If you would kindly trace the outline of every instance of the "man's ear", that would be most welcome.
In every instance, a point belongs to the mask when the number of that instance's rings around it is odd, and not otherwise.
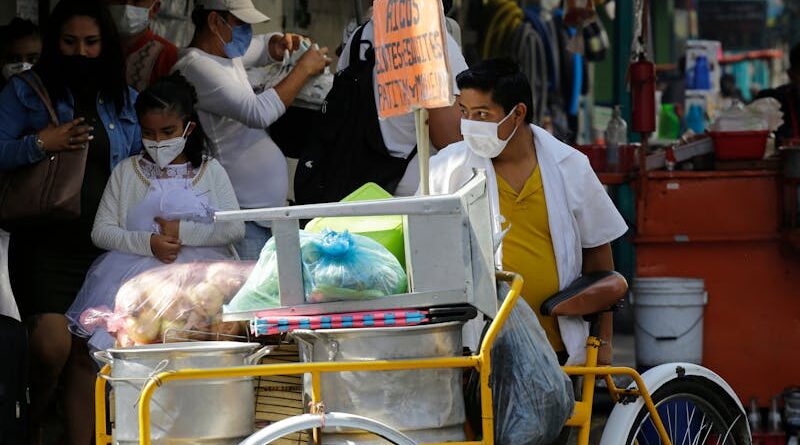
[[[528,109],[527,105],[523,103],[519,103],[516,107],[514,114],[519,117],[519,121],[523,123],[524,124],[525,123],[525,119],[528,113]]]
[[[208,14],[207,19],[207,29],[214,34],[219,34],[217,22],[220,17],[219,12],[213,11]]]

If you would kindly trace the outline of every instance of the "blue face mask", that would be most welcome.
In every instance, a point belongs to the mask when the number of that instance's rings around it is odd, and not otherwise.
[[[219,35],[218,37],[223,44],[225,54],[231,59],[241,57],[245,54],[251,43],[253,33],[251,24],[243,24],[232,27],[226,21],[225,24],[232,30],[232,40],[226,43]]]

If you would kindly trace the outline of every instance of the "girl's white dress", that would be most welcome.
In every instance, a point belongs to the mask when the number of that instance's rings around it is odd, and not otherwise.
[[[200,175],[204,175],[207,165],[195,170],[189,163],[170,165],[163,171],[150,161],[138,155],[134,169],[142,185],[148,188],[143,200],[128,207],[125,230],[132,232],[142,232],[159,233],[159,225],[154,221],[156,217],[171,220],[191,221],[196,224],[213,224],[213,207],[209,200],[210,192],[195,187]],[[83,286],[66,315],[70,322],[70,330],[76,335],[88,338],[91,349],[96,350],[106,349],[114,345],[114,339],[102,329],[86,328],[81,325],[81,314],[87,309],[105,306],[113,310],[117,291],[128,280],[143,272],[165,264],[155,257],[118,250],[111,250],[97,259],[90,269]],[[228,246],[189,246],[183,245],[174,263],[184,263],[201,260],[208,261],[233,259],[233,250]]]

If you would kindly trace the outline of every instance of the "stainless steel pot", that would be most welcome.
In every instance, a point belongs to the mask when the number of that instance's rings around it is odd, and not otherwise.
[[[253,378],[230,379],[183,381],[170,382],[156,391],[150,405],[151,413],[152,440],[154,444],[200,443],[205,444],[235,444],[254,432],[255,398]],[[111,366],[111,374],[109,378],[114,390],[115,423],[114,442],[120,444],[138,444],[138,402],[141,389],[149,378],[161,372],[189,368],[196,369],[243,366],[253,364],[270,352],[271,347],[264,347],[254,353],[260,345],[256,343],[224,342],[201,342],[160,344],[106,350],[95,353],[95,357]]]
[[[321,378],[322,397],[327,411],[350,413],[377,420],[405,433],[423,430],[454,431],[447,437],[440,437],[435,441],[464,440],[463,429],[465,414],[462,387],[462,369],[435,369],[402,371],[322,373]],[[321,330],[314,331],[302,330],[294,331],[293,337],[299,342],[302,360],[306,362],[365,361],[388,359],[413,359],[460,356],[462,352],[462,322],[447,323],[407,327]],[[339,443],[339,439],[353,440],[350,435],[329,434],[343,431],[326,428],[326,443]],[[307,396],[310,400],[310,378],[306,377],[305,386]],[[348,443],[362,443],[356,440]]]

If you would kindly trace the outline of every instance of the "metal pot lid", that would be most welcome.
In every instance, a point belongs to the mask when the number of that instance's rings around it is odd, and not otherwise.
[[[111,348],[106,351],[115,356],[148,355],[153,354],[161,355],[165,353],[179,352],[182,353],[210,353],[214,352],[235,353],[250,353],[262,345],[258,343],[250,343],[226,341],[200,341],[196,342],[167,343],[135,346],[126,348]]]

